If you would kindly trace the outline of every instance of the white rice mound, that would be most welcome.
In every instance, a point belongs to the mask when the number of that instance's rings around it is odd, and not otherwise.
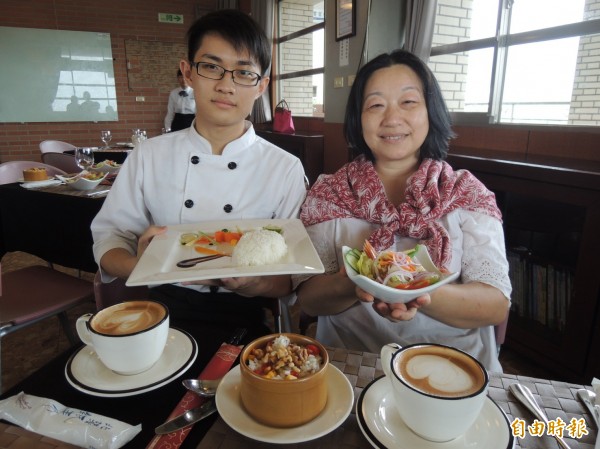
[[[234,265],[239,266],[254,266],[274,264],[282,259],[287,253],[287,246],[282,235],[274,231],[263,229],[245,232],[234,247],[232,257]]]

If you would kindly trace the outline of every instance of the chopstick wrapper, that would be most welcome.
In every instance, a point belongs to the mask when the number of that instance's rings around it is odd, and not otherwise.
[[[66,407],[54,400],[30,395],[21,392],[0,402],[0,418],[33,432],[77,446],[92,449],[116,449],[120,448],[134,438],[141,430],[141,425],[132,426],[121,421],[82,410]]]
[[[198,378],[202,380],[215,380],[221,378],[228,372],[240,353],[243,346],[239,346],[228,343],[223,343],[201,373]],[[184,428],[166,435],[156,435],[149,444],[146,449],[174,449],[179,448],[191,430],[193,426],[191,425]],[[201,397],[188,390],[167,419],[167,421],[187,411],[200,405],[208,399]]]

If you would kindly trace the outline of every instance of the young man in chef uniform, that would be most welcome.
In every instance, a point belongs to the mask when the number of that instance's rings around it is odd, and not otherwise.
[[[270,43],[256,22],[247,15],[237,10],[219,10],[200,17],[188,30],[188,59],[180,61],[180,69],[188,85],[193,89],[196,105],[196,118],[188,130],[166,134],[140,142],[127,158],[101,210],[93,221],[91,228],[94,239],[94,254],[101,271],[103,282],[109,282],[116,277],[127,279],[152,239],[161,236],[170,225],[211,221],[227,221],[233,226],[246,219],[296,218],[305,196],[304,171],[299,159],[256,135],[251,123],[247,121],[255,100],[259,98],[268,86],[271,57]],[[151,297],[164,302],[169,307],[172,321],[184,320],[207,326],[246,326],[255,334],[267,332],[263,324],[264,313],[260,303],[254,297],[277,298],[291,293],[290,276],[284,275],[214,279],[190,284],[168,284],[151,288]]]

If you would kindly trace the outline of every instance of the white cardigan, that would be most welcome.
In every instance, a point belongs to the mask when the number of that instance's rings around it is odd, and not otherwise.
[[[323,344],[355,350],[379,353],[382,346],[391,342],[407,345],[419,342],[436,342],[457,347],[475,356],[490,371],[502,372],[502,368],[498,360],[493,326],[473,329],[461,329],[449,326],[418,312],[413,320],[397,323],[393,323],[377,314],[370,304],[357,302],[354,306],[336,315],[319,316],[316,336]],[[440,219],[439,223],[448,231],[452,244],[452,258],[449,271],[461,271],[460,282],[465,283],[476,281],[485,283],[500,289],[507,299],[507,309],[510,305],[511,284],[508,275],[508,263],[506,258],[503,231],[500,221],[483,214],[459,209]],[[337,272],[342,264],[342,245],[361,249],[365,239],[378,227],[357,218],[344,218],[331,220],[308,227],[309,235],[325,267],[326,273]],[[398,238],[395,245],[397,251],[413,248],[417,242],[411,238]],[[306,276],[294,276],[295,286],[307,278]]]

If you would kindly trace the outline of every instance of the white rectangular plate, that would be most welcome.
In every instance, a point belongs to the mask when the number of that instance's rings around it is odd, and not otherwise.
[[[127,286],[149,285],[234,277],[292,274],[318,274],[324,272],[324,268],[316,251],[300,219],[260,219],[253,220],[210,221],[193,224],[187,224],[168,226],[167,232],[154,238],[138,262],[126,283]],[[201,231],[211,233],[224,228],[247,231],[259,228],[266,225],[280,226],[283,230],[282,234],[287,244],[288,253],[278,264],[255,266],[234,266],[230,256],[204,262],[190,268],[180,268],[175,265],[185,259],[204,256],[191,247],[181,245],[179,239],[182,234]]]

